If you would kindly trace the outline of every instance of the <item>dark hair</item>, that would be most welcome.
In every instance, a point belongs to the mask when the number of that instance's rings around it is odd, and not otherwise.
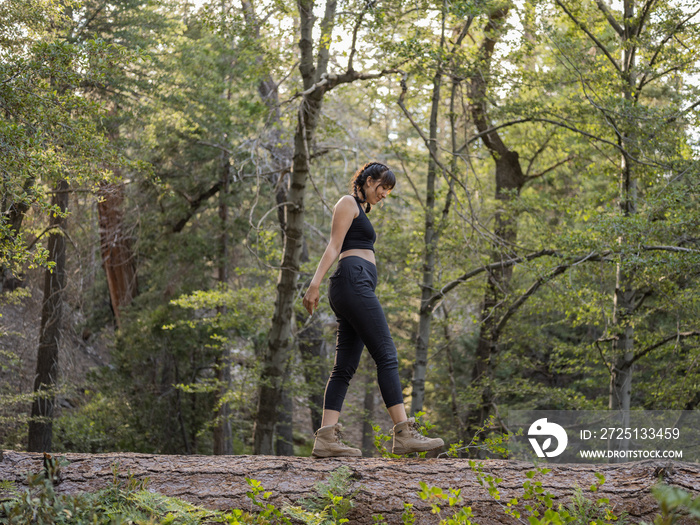
[[[355,173],[351,181],[351,191],[353,196],[361,203],[366,203],[365,211],[369,212],[371,208],[370,204],[366,202],[366,196],[364,190],[364,185],[368,178],[375,180],[379,180],[380,185],[393,190],[396,183],[396,175],[385,165],[378,162],[368,162]]]

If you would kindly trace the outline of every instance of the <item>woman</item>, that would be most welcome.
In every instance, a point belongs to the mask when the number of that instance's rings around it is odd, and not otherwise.
[[[361,450],[346,445],[341,441],[339,416],[347,389],[359,363],[365,345],[376,363],[378,382],[382,396],[394,424],[392,453],[399,454],[432,450],[443,446],[443,439],[429,439],[418,432],[415,419],[407,419],[398,371],[397,352],[382,309],[374,292],[377,282],[374,248],[376,235],[367,215],[372,206],[385,199],[396,184],[395,175],[386,165],[372,161],[358,170],[352,180],[352,194],[343,196],[336,205],[333,212],[330,240],[303,300],[304,306],[311,315],[318,305],[320,284],[333,263],[339,257],[337,269],[330,278],[329,301],[338,321],[335,363],[325,391],[322,426],[315,434],[316,438],[312,454],[314,457],[361,456]]]

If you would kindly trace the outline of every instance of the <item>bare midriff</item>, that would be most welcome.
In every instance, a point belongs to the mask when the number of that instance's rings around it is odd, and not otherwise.
[[[375,254],[372,250],[364,249],[352,249],[342,252],[339,256],[339,260],[349,256],[357,256],[362,258],[376,265]]]

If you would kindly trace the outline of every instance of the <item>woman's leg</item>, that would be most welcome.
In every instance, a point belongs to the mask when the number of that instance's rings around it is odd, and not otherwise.
[[[324,398],[323,426],[335,424],[338,420],[349,384],[356,371],[359,364],[364,346],[364,343],[348,320],[338,315],[337,319],[338,323],[336,338],[336,350],[334,366],[326,386]]]
[[[403,396],[399,374],[397,350],[390,334],[389,328],[382,308],[373,290],[374,286],[371,280],[355,282],[355,294],[344,298],[345,305],[344,312],[348,322],[367,348],[377,367],[377,378],[381,394],[387,407],[393,407],[397,405],[403,405]],[[399,418],[401,414],[401,408],[395,408],[394,411]]]
[[[340,412],[335,410],[325,409],[324,407],[322,415],[322,422],[321,427],[330,426],[337,424],[339,421]]]
[[[358,366],[364,344],[349,323],[339,315],[338,324],[335,363],[327,384],[324,396],[324,407],[321,428],[317,430],[312,455],[319,458],[332,457],[358,457],[362,455],[361,450],[349,446],[341,441],[339,417],[349,383]]]
[[[401,403],[387,408],[389,414],[394,424],[395,425],[408,419],[407,416],[404,403]]]
[[[376,268],[370,263],[357,265],[353,273],[353,293],[343,296],[341,308],[344,316],[364,343],[376,363],[378,383],[386,406],[394,423],[392,452],[399,454],[427,451],[442,447],[445,443],[439,438],[427,438],[420,433],[415,420],[407,418],[398,370],[398,355],[383,310],[374,292],[377,282]]]

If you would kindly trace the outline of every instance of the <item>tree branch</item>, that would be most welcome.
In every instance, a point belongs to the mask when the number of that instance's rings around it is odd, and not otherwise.
[[[533,121],[533,118],[529,117],[510,121],[505,123],[490,127],[487,129],[470,138],[457,152],[458,154],[464,151],[468,145],[486,135],[501,128],[510,126],[515,125],[520,123],[529,122]]]
[[[665,45],[676,33],[679,28],[689,20],[691,19],[700,12],[700,8],[694,12],[676,25],[658,46],[647,67],[647,72],[645,72],[641,79],[638,87],[636,90],[637,93],[641,92],[641,88],[647,83],[648,72],[652,69],[662,49]],[[658,74],[657,76],[654,78],[658,78]]]
[[[636,36],[638,39],[641,34],[641,32],[645,23],[648,19],[649,14],[653,5],[657,0],[648,0],[642,9],[642,13],[639,19],[637,27]]]
[[[517,257],[494,263],[471,270],[442,287],[439,292],[430,297],[421,308],[421,313],[429,312],[433,309],[436,303],[444,297],[449,292],[455,288],[473,277],[482,273],[509,267],[519,263],[528,261],[545,256],[556,256],[559,254],[554,250],[544,250],[521,257]]]
[[[560,0],[555,0],[555,3],[561,7],[569,17],[581,30],[585,32],[588,37],[595,43],[597,47],[601,49],[606,56],[613,65],[622,78],[623,76],[623,72],[618,64],[604,45],[586,28],[584,24],[577,19],[567,8]]]
[[[575,158],[575,155],[571,155],[566,158],[556,163],[543,171],[536,174],[526,176],[526,180],[529,181],[541,177],[547,173],[568,162]]]
[[[317,82],[327,71],[328,64],[330,57],[330,47],[332,40],[332,34],[334,27],[334,21],[337,3],[337,0],[326,0],[326,5],[323,19],[320,26],[321,35],[320,33],[319,43],[317,63],[314,80]]]
[[[507,156],[510,152],[496,132],[494,130],[484,133],[492,127],[488,120],[486,104],[486,92],[487,82],[481,69],[472,76],[470,84],[471,111],[474,124],[482,135],[483,142],[493,157],[497,158]],[[489,69],[494,50],[497,42],[497,38],[490,36],[502,29],[507,17],[509,9],[508,7],[502,7],[489,14],[488,22],[484,30],[484,39],[479,48],[479,58],[485,65],[485,69]]]
[[[537,150],[529,160],[527,169],[524,176],[528,177],[535,161],[539,155],[543,153],[556,131],[552,131],[546,139],[540,146]]]
[[[679,253],[691,253],[700,254],[700,250],[697,250],[675,246],[648,246],[645,245],[641,247],[647,251],[667,251]]]
[[[635,354],[631,361],[629,361],[629,367],[635,362],[648,354],[654,350],[662,346],[671,341],[676,340],[684,339],[690,337],[696,337],[700,336],[700,331],[689,331],[691,332],[677,333],[672,335],[664,338],[657,342],[642,350]]]
[[[202,204],[205,201],[217,193],[221,188],[223,182],[220,180],[213,185],[210,189],[201,194],[194,200],[188,200],[190,207],[189,213],[175,224],[171,230],[175,233],[179,233],[196,212]]]
[[[356,50],[357,34],[363,18],[368,8],[372,5],[370,1],[366,1],[363,8],[358,17],[355,25],[353,29],[353,32],[351,48],[348,59],[347,71],[353,71],[353,61]]]
[[[519,297],[508,309],[503,315],[494,331],[496,340],[508,321],[517,310],[544,284],[552,280],[559,275],[563,273],[573,266],[588,260],[600,261],[602,257],[594,252],[592,252],[586,255],[578,257],[569,263],[560,265],[553,270],[548,274],[537,279],[524,294]]]
[[[521,257],[516,257],[477,268],[469,271],[445,285],[440,290],[429,299],[421,309],[421,313],[432,310],[437,302],[446,296],[451,291],[459,285],[484,272],[506,268],[523,262],[527,262],[545,256],[563,257],[564,256],[555,250],[543,250]],[[606,250],[600,253],[592,252],[583,256],[579,256],[575,258],[569,263],[561,266],[569,267],[590,260],[599,261],[603,260],[611,254],[614,250]],[[700,250],[696,250],[674,246],[645,246],[640,247],[645,251],[667,251],[679,253],[693,253],[700,254]]]
[[[619,24],[612,14],[603,0],[596,0],[596,3],[601,12],[603,13],[611,26],[620,36],[624,36],[624,30]]]
[[[324,93],[341,84],[350,83],[359,80],[367,80],[380,78],[389,74],[402,72],[400,69],[392,68],[390,69],[385,69],[377,73],[366,73],[349,70],[341,74],[325,74],[321,76],[321,79],[302,92],[297,93],[291,98],[296,98],[300,96],[307,97],[319,90]]]

